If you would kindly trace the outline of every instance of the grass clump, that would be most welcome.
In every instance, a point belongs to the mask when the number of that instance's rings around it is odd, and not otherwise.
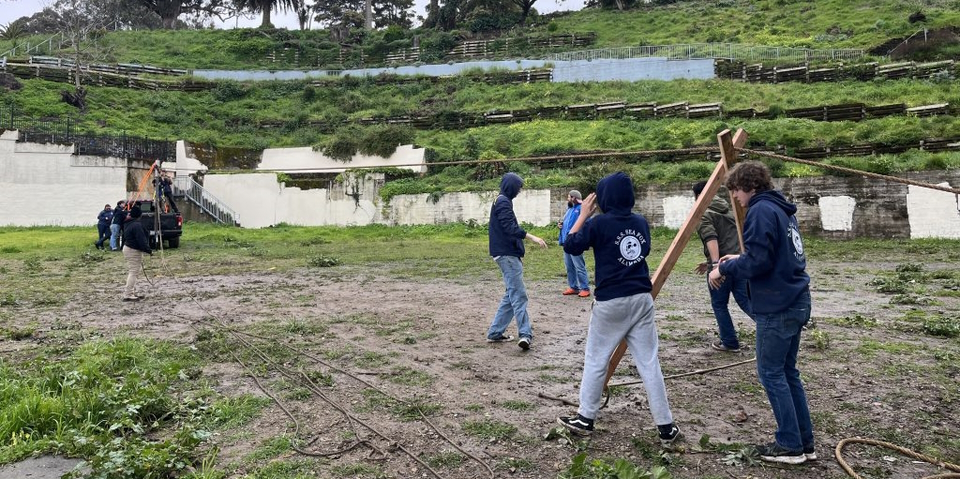
[[[108,475],[112,478],[135,478],[176,476],[187,472],[200,458],[200,446],[211,434],[203,425],[208,412],[205,399],[185,401],[175,399],[172,394],[198,373],[200,364],[196,356],[163,342],[125,338],[84,344],[68,357],[58,361],[47,360],[15,368],[10,364],[0,361],[0,458],[0,463],[16,461],[35,454],[56,453],[85,458],[95,475]]]

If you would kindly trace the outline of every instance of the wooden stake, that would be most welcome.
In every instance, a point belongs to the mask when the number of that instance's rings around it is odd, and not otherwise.
[[[702,192],[698,198],[653,276],[651,295],[655,300],[680,257],[691,236],[698,226],[702,216],[724,181],[728,170],[736,161],[736,149],[746,145],[747,135],[741,128],[731,139],[730,130],[725,130],[718,134],[718,139],[721,149],[721,157]],[[626,341],[622,341],[611,356],[604,385],[605,391],[610,380],[627,349]],[[742,226],[745,215],[743,208],[731,196],[731,202],[736,207],[737,226],[740,238],[741,251],[743,251]]]

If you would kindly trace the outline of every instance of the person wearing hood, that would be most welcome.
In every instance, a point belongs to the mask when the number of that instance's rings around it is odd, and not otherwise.
[[[633,183],[627,174],[618,172],[604,178],[598,183],[596,192],[584,199],[580,216],[572,228],[564,244],[564,252],[571,254],[581,254],[589,248],[593,248],[596,268],[594,296],[595,300],[590,317],[585,349],[584,368],[580,389],[578,414],[574,417],[558,417],[558,422],[575,434],[588,435],[593,432],[600,405],[610,357],[621,342],[625,340],[633,357],[647,393],[649,406],[663,447],[668,447],[682,436],[674,421],[670,408],[658,355],[658,341],[651,281],[646,260],[651,248],[651,237],[648,223],[644,216],[632,212],[635,201]],[[603,213],[590,219],[598,204]]]
[[[103,243],[109,238],[110,234],[109,230],[113,215],[112,207],[110,204],[106,204],[101,212],[97,215],[98,222],[97,226],[98,230],[98,239],[95,243],[95,248],[102,250],[104,249]]]
[[[489,240],[489,253],[498,265],[502,273],[506,289],[487,333],[487,341],[492,343],[509,341],[514,338],[504,334],[512,319],[516,318],[519,339],[518,346],[524,350],[529,350],[533,339],[532,325],[527,310],[528,299],[523,278],[523,266],[522,259],[525,253],[524,239],[530,240],[543,248],[547,247],[544,240],[525,231],[520,226],[513,209],[513,199],[517,197],[523,185],[522,177],[514,173],[508,173],[503,176],[500,186],[500,193],[492,205],[488,230]]]
[[[576,295],[582,298],[590,297],[589,280],[583,255],[570,255],[564,251],[563,256],[567,274],[568,288],[561,293],[566,296],[571,295]],[[568,195],[568,209],[563,219],[559,224],[560,229],[559,238],[559,245],[563,246],[570,230],[580,215],[581,210],[582,194],[577,190],[571,190]]]
[[[128,271],[124,293],[122,299],[126,301],[135,301],[143,298],[143,296],[137,295],[135,289],[136,280],[142,268],[142,262],[143,254],[153,255],[146,232],[140,220],[142,213],[141,207],[138,203],[130,209],[128,220],[123,223],[123,245],[122,252],[126,261]]]
[[[120,242],[122,239],[122,226],[127,217],[126,204],[126,199],[118,201],[114,210],[112,220],[110,226],[110,230],[111,234],[110,239],[110,245],[111,251],[118,251],[120,248]]]
[[[774,443],[756,446],[761,459],[770,462],[797,464],[816,459],[813,430],[807,399],[797,366],[801,332],[811,315],[810,279],[806,271],[806,258],[796,216],[797,207],[785,199],[781,192],[774,190],[770,172],[764,163],[748,161],[736,165],[727,176],[726,187],[743,207],[748,208],[744,226],[744,253],[720,257],[720,265],[709,273],[710,286],[717,290],[723,281],[744,279],[748,281],[753,315],[756,325],[756,360],[759,379],[765,390],[777,423]]]
[[[698,228],[698,234],[703,245],[706,261],[699,264],[695,271],[699,274],[704,274],[715,268],[721,257],[740,253],[739,237],[736,220],[726,200],[716,195],[701,218]],[[725,280],[716,290],[708,285],[712,308],[718,325],[719,340],[710,344],[714,349],[727,352],[739,352],[741,348],[728,306],[731,293],[742,311],[752,318],[750,302],[747,290],[747,281],[742,278]],[[699,197],[706,185],[706,181],[701,181],[692,186],[695,198]]]

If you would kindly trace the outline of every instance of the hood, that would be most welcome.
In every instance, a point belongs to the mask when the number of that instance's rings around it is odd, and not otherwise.
[[[795,214],[797,210],[796,206],[785,198],[780,191],[774,190],[769,190],[757,194],[752,197],[749,203],[750,207],[760,201],[768,201],[774,204],[785,212],[789,217]]]
[[[518,175],[512,172],[504,175],[501,181],[500,188],[500,193],[512,200],[518,195],[524,183],[523,179]]]
[[[721,214],[725,214],[729,212],[730,208],[729,203],[725,199],[718,195],[712,199],[712,200],[709,206],[709,209],[716,212]]]
[[[631,180],[624,172],[617,172],[604,178],[598,183],[596,192],[598,200],[598,205],[604,213],[623,214],[630,214],[635,204],[634,188]]]

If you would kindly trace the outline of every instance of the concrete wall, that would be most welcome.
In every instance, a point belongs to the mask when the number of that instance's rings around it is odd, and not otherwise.
[[[562,61],[531,60],[476,61],[458,63],[345,70],[333,73],[342,76],[374,76],[383,73],[401,75],[446,76],[459,74],[469,69],[495,69],[518,70],[546,67],[549,63],[554,66],[553,82],[605,81],[616,80],[620,81],[690,79],[710,79],[715,77],[713,60],[669,60],[665,58],[637,58],[633,59],[617,59]],[[329,76],[332,72],[325,70],[301,71],[247,71],[195,70],[193,75],[210,80],[227,79],[241,81],[296,80]]]
[[[115,205],[117,201],[126,197],[127,175],[127,164],[123,159],[82,156],[75,156],[73,145],[17,143],[17,131],[5,131],[0,136],[0,226],[28,226],[47,225],[70,226],[95,226],[97,215],[107,203]]]
[[[276,173],[206,174],[205,187],[241,216],[242,226],[257,228],[283,223],[302,225],[431,224],[464,221],[488,222],[489,208],[497,192],[448,193],[437,197],[424,194],[395,196],[387,206],[381,201],[378,193],[384,182],[382,174],[349,178],[328,188],[303,190],[280,183]],[[73,146],[16,143],[16,132],[4,132],[0,140],[0,226],[71,225],[94,226],[96,216],[105,203],[114,203],[134,190],[148,166],[119,159],[73,155]],[[960,208],[956,195],[918,187],[856,177],[777,178],[776,185],[799,208],[797,215],[803,232],[831,238],[875,237],[884,238],[960,238]],[[688,184],[670,185],[637,185],[636,210],[644,214],[653,226],[680,227],[694,202]],[[565,210],[566,188],[549,190],[523,190],[514,203],[519,221],[542,226],[555,224]],[[927,183],[960,186],[960,170],[911,173],[906,177]],[[287,155],[277,151],[278,158],[264,158],[275,166],[312,165],[311,152]],[[178,154],[178,174],[206,168]]]
[[[419,173],[425,173],[427,169],[424,163],[425,149],[421,148],[416,148],[412,145],[400,145],[392,156],[386,158],[357,154],[347,164],[330,158],[318,151],[314,151],[311,147],[293,148],[268,148],[263,151],[262,160],[256,169],[261,170],[279,171],[305,173],[312,172],[339,173],[349,168],[368,167],[395,167],[409,170]]]

